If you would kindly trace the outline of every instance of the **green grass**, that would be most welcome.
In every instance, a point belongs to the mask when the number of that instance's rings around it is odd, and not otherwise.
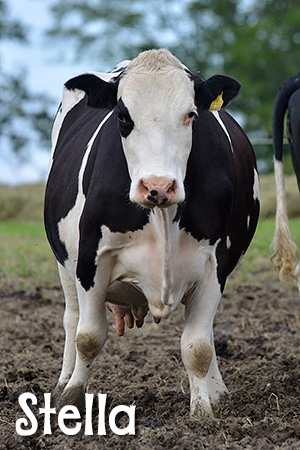
[[[8,186],[4,185],[0,185],[0,221],[19,221],[32,223],[33,222],[42,222],[43,218],[43,203],[45,187],[45,184],[30,184],[28,185]]]
[[[48,243],[42,223],[0,222],[0,276],[3,283],[15,286],[16,288],[34,290],[40,287],[52,287],[58,284],[57,271],[55,260]]]
[[[251,243],[249,248],[238,267],[233,273],[230,279],[229,285],[235,284],[238,282],[247,282],[252,280],[254,276],[257,281],[262,281],[267,278],[273,277],[275,272],[272,267],[269,259],[270,255],[270,246],[272,242],[275,228],[275,220],[273,219],[260,219],[255,235]],[[290,219],[289,223],[292,236],[297,246],[300,247],[300,217]]]

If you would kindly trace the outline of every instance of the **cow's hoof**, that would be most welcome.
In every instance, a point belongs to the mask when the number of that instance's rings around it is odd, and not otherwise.
[[[209,386],[209,395],[210,401],[213,406],[217,406],[220,402],[222,402],[228,398],[229,393],[227,388],[223,382],[222,380],[213,380],[213,384],[212,381]]]
[[[191,418],[197,419],[208,418],[214,418],[214,416],[211,405],[209,403],[202,401],[196,400],[192,402],[191,407],[190,414]]]
[[[55,387],[51,394],[51,405],[55,406],[58,405],[60,398],[67,383],[58,383]]]
[[[82,415],[85,409],[85,390],[82,384],[79,385],[71,386],[64,389],[63,393],[60,397],[58,404],[58,409],[60,410],[63,406],[70,405],[76,406],[79,411]]]
[[[211,403],[215,409],[216,408],[218,407],[229,400],[229,392],[225,386],[225,389],[214,392],[214,393],[210,398]]]

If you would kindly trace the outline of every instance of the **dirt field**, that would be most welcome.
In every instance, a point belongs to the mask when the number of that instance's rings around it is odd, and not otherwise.
[[[38,398],[38,407],[43,407],[43,394],[50,391],[56,382],[60,369],[64,338],[62,323],[63,301],[61,288],[31,292],[18,291],[0,279],[0,315],[1,319],[0,354],[1,379],[0,383],[0,450],[51,449],[59,450],[130,449],[134,450],[203,449],[252,449],[259,450],[284,449],[293,450],[300,449],[300,302],[297,291],[281,287],[275,276],[262,284],[255,281],[255,273],[252,282],[227,290],[216,316],[215,325],[216,348],[223,377],[231,395],[215,413],[215,419],[193,420],[189,419],[189,390],[187,377],[180,356],[180,338],[182,327],[182,311],[178,310],[170,319],[157,325],[149,317],[141,330],[126,330],[126,335],[120,338],[116,335],[111,312],[109,338],[101,354],[95,362],[90,377],[88,391],[94,393],[106,393],[108,397],[107,414],[117,405],[136,404],[136,436],[118,436],[111,432],[107,421],[107,436],[86,436],[82,433],[72,437],[64,435],[56,425],[52,426],[53,435],[43,436],[43,422],[34,436],[22,437],[16,434],[15,427],[16,419],[25,416],[18,403],[19,394],[32,391]],[[94,432],[97,433],[97,416],[94,416]],[[32,408],[37,414],[37,407]]]

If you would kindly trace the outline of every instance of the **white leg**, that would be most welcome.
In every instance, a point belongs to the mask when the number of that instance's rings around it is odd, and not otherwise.
[[[65,299],[64,325],[65,333],[65,341],[62,370],[58,382],[52,397],[54,401],[61,393],[72,374],[74,367],[76,354],[75,341],[77,325],[78,325],[79,312],[77,294],[75,282],[70,278],[62,265],[58,264],[59,273],[64,293]]]
[[[210,400],[213,405],[216,405],[222,396],[223,395],[229,393],[222,379],[218,366],[216,354],[215,350],[213,330],[211,336],[211,345],[213,350],[213,354],[211,364],[208,373],[208,388]]]
[[[201,283],[195,291],[192,298],[188,302],[186,306],[186,316],[184,329],[181,340],[181,344],[182,358],[189,377],[191,393],[191,416],[198,417],[209,416],[213,416],[210,400],[212,384],[211,381],[212,374],[216,373],[217,362],[215,356],[214,346],[211,339],[214,316],[221,297],[220,287],[216,276],[215,265],[208,262],[207,266],[206,275]],[[219,381],[221,376],[219,375]]]
[[[77,285],[77,289],[79,308],[79,320],[76,333],[76,358],[74,370],[70,379],[63,392],[60,404],[65,405],[74,404],[82,411],[84,408],[84,395],[87,383],[88,376],[91,364],[102,348],[107,338],[108,326],[106,316],[105,298],[108,282],[107,266],[102,272],[99,266],[97,272],[101,274],[101,278],[95,284],[95,286],[86,292],[78,280]],[[102,268],[105,264],[101,264]]]

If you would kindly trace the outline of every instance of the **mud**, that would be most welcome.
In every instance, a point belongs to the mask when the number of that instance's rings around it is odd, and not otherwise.
[[[168,319],[156,325],[149,316],[142,329],[127,330],[122,338],[117,336],[112,313],[107,313],[110,321],[109,339],[93,366],[89,380],[88,392],[96,394],[100,392],[107,394],[106,436],[97,436],[97,414],[94,418],[94,436],[85,436],[84,430],[75,436],[65,436],[54,422],[51,435],[43,435],[43,422],[33,436],[21,437],[15,431],[16,419],[25,416],[18,403],[19,395],[26,392],[35,393],[39,405],[31,408],[37,413],[37,407],[43,407],[43,394],[52,390],[59,375],[61,365],[64,337],[62,324],[63,310],[63,296],[59,287],[49,290],[38,289],[34,292],[20,291],[0,280],[0,316],[1,320],[0,353],[0,450],[53,449],[57,450],[144,449],[166,450],[171,449],[209,449],[214,450],[233,449],[286,449],[293,450],[300,449],[300,302],[297,291],[281,287],[274,276],[263,283],[254,282],[227,289],[215,319],[215,339],[220,369],[230,394],[214,412],[215,419],[192,420],[189,416],[189,389],[187,376],[180,357],[180,338],[183,325],[182,312],[180,308]],[[108,422],[108,414],[116,405],[136,405],[136,435],[118,436],[111,431]],[[126,416],[119,419],[126,426]]]

